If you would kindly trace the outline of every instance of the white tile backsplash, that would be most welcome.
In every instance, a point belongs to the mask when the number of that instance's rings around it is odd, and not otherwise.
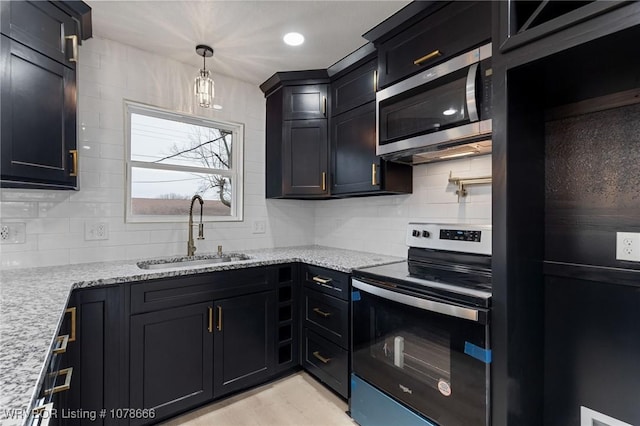
[[[197,242],[198,253],[215,251],[220,243],[228,251],[315,244],[401,256],[405,256],[404,229],[408,221],[491,222],[491,185],[470,186],[469,196],[458,203],[454,185],[448,183],[449,173],[460,176],[491,174],[491,157],[487,156],[414,166],[414,194],[332,200],[265,200],[265,99],[258,87],[224,75],[213,74],[216,85],[216,101],[223,105],[223,110],[206,110],[197,106],[192,95],[192,81],[198,70],[198,64],[184,64],[110,40],[91,38],[80,47],[81,64],[78,70],[80,191],[0,190],[0,217],[26,223],[27,237],[25,244],[3,245],[0,268],[16,268],[175,255],[186,251],[187,219],[179,223],[124,223],[125,152],[124,117],[124,99],[211,118],[242,123],[245,127],[245,175],[244,190],[245,216],[242,222],[210,223],[205,224],[205,240]],[[97,241],[84,241],[84,229],[87,222],[106,222],[109,227],[109,239]],[[265,234],[253,234],[252,225],[255,220],[265,220]]]

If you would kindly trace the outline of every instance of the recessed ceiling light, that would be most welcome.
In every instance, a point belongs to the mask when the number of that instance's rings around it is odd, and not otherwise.
[[[301,45],[304,41],[304,37],[302,34],[295,32],[291,32],[284,35],[283,40],[285,43],[291,46],[296,46]]]

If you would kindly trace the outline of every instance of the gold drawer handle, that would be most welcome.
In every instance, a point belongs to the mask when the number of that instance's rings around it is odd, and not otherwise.
[[[323,311],[319,308],[315,307],[314,309],[313,307],[313,312],[314,312],[323,317],[326,318],[332,315],[331,314],[330,312],[325,312]]]
[[[58,354],[65,353],[67,348],[67,345],[69,341],[69,335],[61,335],[63,336],[58,336],[56,339],[57,344],[53,351],[54,354]]]
[[[438,50],[436,50],[432,52],[413,61],[415,65],[420,65],[429,60],[442,55],[442,53]]]
[[[71,155],[72,159],[72,171],[71,169],[68,176],[75,177],[78,175],[78,152],[75,148],[74,150],[70,150],[69,153]]]
[[[56,386],[50,389],[44,389],[44,395],[54,394],[60,392],[65,391],[70,389],[71,380],[73,371],[72,367],[63,369],[49,375],[52,376],[65,375],[65,381],[62,385]]]
[[[322,101],[322,113],[326,118],[327,112],[327,97],[325,96],[323,96]]]
[[[69,313],[71,316],[71,333],[68,342],[72,342],[76,341],[76,307],[72,307],[65,310],[65,314]]]
[[[67,40],[71,40],[72,44],[72,57],[68,58],[69,63],[70,62],[77,62],[78,58],[78,36],[76,35],[73,35],[69,36],[65,36],[66,41]]]
[[[372,165],[372,186],[376,186],[378,185],[377,176],[377,166],[374,162]]]
[[[321,178],[322,180],[321,185],[321,189],[322,191],[326,191],[326,172],[322,172]]]
[[[221,306],[217,306],[218,316],[217,329],[218,331],[222,331],[222,308]]]
[[[208,332],[211,333],[213,332],[213,309],[212,307],[208,307]]]
[[[324,278],[319,276],[315,276],[311,279],[315,282],[322,284],[326,284],[331,282],[333,280],[329,278]]]
[[[320,355],[319,351],[315,351],[314,353],[313,351],[313,356],[322,362],[322,363],[327,364],[331,361],[331,358],[326,358]]]

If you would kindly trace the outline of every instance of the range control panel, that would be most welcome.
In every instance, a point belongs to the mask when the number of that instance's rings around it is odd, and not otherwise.
[[[475,242],[481,242],[481,237],[482,231],[457,230],[451,229],[441,229],[440,232],[440,239],[445,240],[455,240]]]
[[[406,235],[406,244],[410,247],[424,248],[438,250],[442,250],[491,255],[492,233],[492,225],[463,224],[443,224],[421,223],[409,223]]]

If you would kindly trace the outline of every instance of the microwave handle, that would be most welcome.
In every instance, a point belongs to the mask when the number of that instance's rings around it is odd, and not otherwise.
[[[383,298],[389,300],[421,309],[467,320],[479,322],[479,312],[478,310],[421,298],[408,295],[369,284],[363,282],[356,279],[352,279],[352,286],[363,291]]]
[[[466,82],[466,99],[468,115],[471,122],[475,122],[479,120],[476,102],[476,78],[478,70],[478,63],[475,63],[469,67]]]

